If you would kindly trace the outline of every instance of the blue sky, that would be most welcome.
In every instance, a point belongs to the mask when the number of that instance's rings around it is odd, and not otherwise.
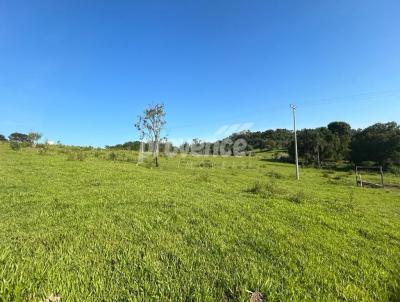
[[[0,4],[0,133],[40,131],[46,138],[68,144],[101,146],[137,139],[134,123],[138,114],[150,103],[164,102],[167,113],[167,135],[174,140],[193,137],[208,138],[224,134],[219,129],[224,126],[251,124],[253,130],[272,128],[292,127],[289,103],[298,103],[298,123],[300,128],[322,126],[333,120],[346,120],[354,127],[364,127],[375,122],[400,121],[400,1],[155,1],[34,1],[2,0]]]

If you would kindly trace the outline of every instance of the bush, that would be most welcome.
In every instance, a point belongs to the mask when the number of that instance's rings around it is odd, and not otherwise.
[[[272,157],[274,160],[278,160],[278,161],[287,156],[288,155],[280,151],[275,151],[272,156]]]
[[[133,157],[128,157],[124,160],[127,162],[133,163],[137,163],[138,162],[137,158]]]
[[[117,160],[117,156],[118,157],[116,153],[112,152],[108,155],[108,159],[113,161]]]
[[[84,152],[80,151],[75,152],[71,151],[73,152],[69,152],[67,158],[68,161],[84,161],[85,157],[85,156]]]
[[[307,196],[306,195],[303,191],[300,191],[294,194],[289,197],[289,201],[290,201],[294,203],[302,203],[307,200]]]
[[[266,176],[277,179],[281,179],[284,178],[284,175],[275,171],[268,171],[266,174]]]
[[[71,152],[67,150],[68,149],[62,148],[58,148],[57,150],[57,154],[68,154]]]
[[[388,169],[389,172],[395,174],[396,176],[400,176],[400,167],[398,166],[390,166]]]
[[[361,166],[369,167],[373,167],[377,165],[377,163],[373,161],[363,161],[361,164]]]
[[[206,160],[198,164],[198,167],[208,168],[212,168],[213,166],[212,162],[210,160]]]
[[[95,158],[99,158],[101,156],[101,152],[99,151],[95,151],[93,155],[94,155]]]
[[[322,173],[322,177],[326,178],[330,178],[330,174],[326,171],[325,171],[323,172]]]
[[[322,175],[322,177],[326,178],[330,178],[332,174],[333,177],[335,175],[335,171],[331,170],[323,170]]]
[[[277,187],[275,183],[269,183],[255,182],[251,187],[246,190],[249,193],[260,195],[263,197],[268,197],[275,196],[273,195],[284,193],[281,189]]]
[[[20,150],[22,146],[21,143],[14,141],[10,141],[10,148],[15,151],[19,151]]]
[[[45,145],[37,145],[38,150],[38,154],[41,155],[46,155],[48,150],[48,147]]]

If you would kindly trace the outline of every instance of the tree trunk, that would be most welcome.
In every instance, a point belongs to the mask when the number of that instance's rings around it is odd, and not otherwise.
[[[158,159],[159,153],[159,143],[157,139],[155,142],[154,151],[155,151],[153,155],[155,156],[155,159],[156,167],[159,167],[159,163]]]

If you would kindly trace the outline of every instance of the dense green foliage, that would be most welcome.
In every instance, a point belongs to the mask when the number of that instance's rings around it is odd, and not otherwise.
[[[126,150],[137,151],[141,150],[140,149],[140,141],[130,141],[122,144],[112,145],[114,146],[106,146],[107,149]]]
[[[134,164],[138,153],[126,151],[46,146],[12,151],[7,143],[0,144],[0,301],[40,301],[54,293],[66,301],[249,301],[249,291],[260,290],[269,301],[398,301],[400,294],[400,191],[384,189],[369,189],[354,187],[354,174],[302,168],[300,182],[295,181],[293,165],[271,161],[270,154],[260,153],[253,157],[191,157],[161,158],[161,168],[154,168],[149,158],[143,165]],[[399,177],[386,175],[393,182],[399,183]]]
[[[106,149],[113,150],[121,150],[138,151],[140,150],[140,146],[141,142],[139,141],[129,141],[122,144],[119,144],[111,146],[105,146]],[[166,143],[161,143],[159,144],[160,152],[164,152],[166,148]],[[149,151],[151,150],[151,148],[150,144],[146,143],[144,143],[144,150]],[[172,148],[172,145],[170,145],[169,148]]]
[[[298,151],[300,159],[306,164],[315,164],[319,165],[323,162],[327,162],[350,161],[356,164],[362,164],[366,162],[382,165],[387,168],[400,166],[400,126],[393,122],[382,124],[375,124],[362,130],[352,130],[349,125],[343,122],[334,122],[325,127],[314,129],[305,129],[298,131]],[[288,149],[290,158],[294,160],[294,143],[292,142]]]
[[[400,167],[400,126],[393,122],[382,124],[378,123],[364,129],[352,130],[350,125],[344,122],[332,122],[325,127],[321,127],[313,129],[302,129],[297,132],[298,140],[298,151],[300,160],[303,164],[320,166],[325,163],[350,162],[354,164],[377,164],[382,165],[386,168]],[[233,143],[239,139],[244,139],[247,143],[246,151],[257,150],[272,150],[279,149],[288,150],[289,158],[279,157],[285,161],[294,161],[294,145],[293,132],[285,129],[277,129],[260,132],[243,131],[232,135],[225,139],[229,141],[226,148],[233,149]],[[178,148],[179,152],[184,153],[192,152],[194,150],[199,154],[221,155],[217,146],[225,140],[214,142],[204,142],[198,139],[193,139],[191,143],[186,142]],[[140,145],[140,141],[136,141],[112,146],[106,146],[110,149],[121,150],[130,150],[139,151]],[[162,153],[166,148],[166,144],[160,144],[160,149]],[[148,143],[144,149],[149,150]]]
[[[299,156],[304,163],[309,164],[316,164],[321,165],[321,162],[334,162],[342,160],[347,160],[349,156],[351,137],[351,127],[347,123],[341,122],[332,122],[326,127],[322,127],[314,129],[305,129],[298,131],[298,150]],[[292,140],[288,150],[290,158],[293,160],[295,155],[294,146],[294,141]]]
[[[0,134],[0,141],[7,141],[7,139],[4,135]]]
[[[262,132],[260,131],[253,132],[249,131],[243,131],[239,133],[236,133],[230,136],[230,140],[234,141],[240,138],[242,138],[246,140],[251,149],[265,149],[269,150],[278,149],[286,149],[292,141],[293,137],[292,132],[286,129],[278,129],[274,130],[267,130]]]
[[[353,137],[351,144],[351,158],[354,163],[361,163],[367,161],[373,161],[385,166],[395,165],[400,166],[400,128],[396,123],[392,122],[393,123],[381,124],[376,124],[360,131],[357,131]]]
[[[15,142],[26,143],[30,143],[32,142],[28,135],[26,134],[15,132],[9,135],[9,140]]]

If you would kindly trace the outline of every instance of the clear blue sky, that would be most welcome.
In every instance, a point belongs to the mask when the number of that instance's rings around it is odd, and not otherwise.
[[[300,128],[320,126],[334,120],[346,120],[354,127],[363,127],[375,122],[400,121],[400,1],[266,1],[99,1],[74,0],[40,1],[1,0],[0,8],[0,133],[39,131],[47,138],[69,144],[102,146],[137,139],[137,134],[133,126],[137,116],[148,103],[164,102],[167,110],[167,132],[170,138],[211,137],[223,125],[253,123],[252,129],[291,127],[290,102],[298,103],[298,123]]]

